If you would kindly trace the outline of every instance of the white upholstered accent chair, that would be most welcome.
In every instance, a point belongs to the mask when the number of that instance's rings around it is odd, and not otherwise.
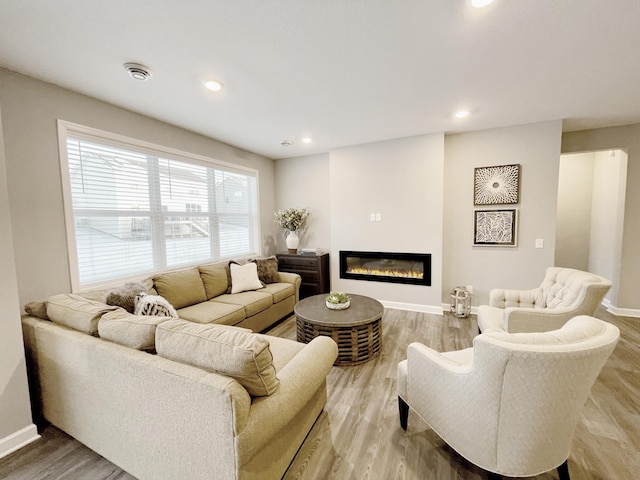
[[[512,333],[527,332],[540,332],[558,329],[571,318],[580,315],[593,315],[611,286],[611,281],[595,274],[569,268],[548,267],[542,284],[538,287],[530,290],[494,289],[490,291],[490,305],[479,305],[477,312],[478,325],[481,332],[500,330]]]
[[[416,413],[449,445],[470,462],[496,475],[515,476],[532,476],[557,468],[561,479],[569,479],[567,462],[573,434],[592,386],[619,338],[619,329],[613,325],[588,316],[578,316],[568,321],[561,329],[549,332],[512,334],[498,331],[477,335],[470,349],[440,353],[419,343],[409,344],[406,360],[399,363],[397,377],[401,427],[406,431],[409,409]]]

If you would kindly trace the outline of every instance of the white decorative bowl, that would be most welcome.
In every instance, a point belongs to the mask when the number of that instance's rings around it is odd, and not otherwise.
[[[348,301],[344,303],[334,304],[327,301],[325,301],[327,309],[328,308],[334,310],[343,310],[350,307],[350,300],[348,300]]]

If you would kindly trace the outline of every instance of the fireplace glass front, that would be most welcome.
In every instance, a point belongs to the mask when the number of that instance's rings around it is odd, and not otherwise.
[[[385,282],[431,286],[431,254],[380,252],[340,251],[340,278]]]

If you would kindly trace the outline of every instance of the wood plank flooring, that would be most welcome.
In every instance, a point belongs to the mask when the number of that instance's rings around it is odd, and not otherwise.
[[[477,331],[475,318],[459,319],[449,315],[441,316],[387,309],[383,318],[383,350],[379,357],[363,365],[333,368],[328,378],[328,403],[285,475],[284,480],[356,479],[409,480],[486,479],[486,473],[457,455],[414,414],[410,414],[408,431],[399,428],[395,383],[397,363],[405,358],[407,345],[416,340],[443,352],[469,347]],[[621,340],[595,384],[574,437],[569,464],[572,480],[636,479],[640,466],[640,319],[617,317],[601,310],[596,316],[616,324],[622,331]],[[48,426],[41,431],[42,439],[0,460],[0,478],[10,480],[48,480],[52,479],[131,480],[131,476],[54,427]],[[267,333],[295,340],[295,319],[290,317]],[[556,471],[530,478],[537,480],[557,479]]]

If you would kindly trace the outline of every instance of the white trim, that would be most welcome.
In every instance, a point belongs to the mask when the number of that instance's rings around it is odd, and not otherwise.
[[[62,185],[63,207],[65,222],[69,272],[72,292],[76,292],[80,290],[79,267],[77,256],[77,250],[76,235],[74,225],[74,217],[72,205],[71,182],[69,175],[69,170],[67,144],[68,128],[73,125],[58,119],[58,136],[59,158],[61,170],[60,176]]]
[[[32,424],[12,434],[0,439],[0,459],[27,445],[40,438],[35,425]]]
[[[379,300],[385,308],[412,311],[442,315],[443,311],[442,307],[416,304],[412,304],[397,302],[387,301]]]
[[[257,174],[258,170],[256,169],[192,153],[118,134],[58,119],[58,130],[64,130],[65,135],[64,139],[65,145],[67,132],[71,131],[76,135],[85,139],[95,141],[97,137],[110,144],[117,147],[122,148],[122,144],[126,144],[146,152],[152,155],[167,158],[173,157],[173,159],[182,161],[187,160],[192,163],[196,163],[208,167],[212,165],[223,167],[236,172],[245,174],[248,173]]]
[[[607,310],[609,312],[615,315],[620,316],[636,318],[640,318],[640,310],[638,309],[619,308],[612,305],[608,299],[604,299],[602,304]]]

